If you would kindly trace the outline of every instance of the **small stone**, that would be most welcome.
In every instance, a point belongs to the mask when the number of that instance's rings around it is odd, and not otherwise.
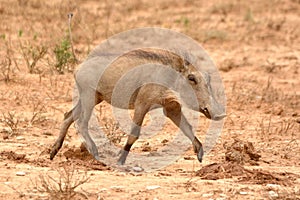
[[[17,135],[16,140],[23,140],[26,139],[22,136],[18,136]]]
[[[206,193],[201,195],[203,196],[201,197],[207,198],[213,196],[213,194],[211,193]]]
[[[144,169],[140,167],[136,166],[131,168],[133,169],[132,170],[135,172],[140,172],[144,171]]]
[[[276,184],[268,184],[265,186],[271,189],[278,188],[280,188],[280,185]]]
[[[223,197],[227,197],[227,195],[222,193],[218,196]]]
[[[239,193],[242,195],[247,195],[248,193],[249,192],[240,191]]]
[[[151,186],[147,186],[146,189],[148,190],[152,190],[160,188],[161,187],[157,185],[153,185]]]
[[[36,189],[31,189],[31,192],[36,193],[38,193],[38,190]]]
[[[17,174],[15,175],[20,176],[25,176],[27,174],[25,172],[21,171],[15,173]]]
[[[278,197],[278,194],[275,192],[271,190],[270,192],[269,190],[269,195],[271,198]]]

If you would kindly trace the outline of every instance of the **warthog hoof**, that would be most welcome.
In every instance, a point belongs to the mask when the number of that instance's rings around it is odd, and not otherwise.
[[[118,160],[117,164],[120,165],[124,165],[124,164],[129,153],[129,151],[121,150],[121,155]]]
[[[88,151],[92,154],[94,158],[98,161],[100,160],[99,154],[97,149],[96,146],[92,146],[92,148],[88,148]]]
[[[56,141],[54,145],[52,147],[50,154],[50,160],[54,160],[53,159],[58,152],[62,145],[62,142],[60,141]]]
[[[198,154],[197,152],[197,157],[199,162],[202,162],[202,160],[204,153],[203,148],[202,146],[199,150]]]
[[[57,153],[59,151],[56,149],[52,149],[50,155],[50,160],[54,160],[53,159]]]

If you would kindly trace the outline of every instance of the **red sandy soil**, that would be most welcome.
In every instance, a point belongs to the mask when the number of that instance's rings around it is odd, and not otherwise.
[[[55,190],[50,187],[53,180],[58,181],[68,173],[74,173],[70,184],[80,183],[71,199],[242,199],[300,199],[300,42],[300,1],[296,0],[239,1],[235,0],[223,1],[216,0],[208,1],[170,0],[160,1],[128,1],[124,0],[113,3],[106,1],[63,1],[55,0],[48,3],[39,0],[9,1],[0,0],[0,160],[0,199],[44,199],[69,198],[67,194],[59,193],[55,196]],[[49,161],[49,150],[57,137],[64,113],[72,107],[73,72],[76,65],[69,64],[62,75],[54,68],[55,62],[54,48],[65,36],[68,30],[67,17],[68,12],[74,13],[72,28],[75,52],[79,61],[84,60],[90,50],[108,37],[123,31],[139,27],[164,27],[184,33],[199,42],[207,51],[218,67],[223,81],[227,98],[227,115],[222,134],[213,150],[204,157],[203,163],[199,164],[191,148],[176,162],[163,169],[149,173],[122,172],[97,162],[85,151],[80,148],[80,141],[73,125],[70,129],[63,147],[53,161]],[[155,151],[159,146],[146,140],[138,141],[132,151]],[[30,68],[26,62],[26,55],[32,63],[33,51],[37,52],[43,47],[48,51],[40,58],[30,73]],[[209,120],[199,117],[204,129],[195,130],[198,137],[203,138]],[[234,141],[240,141],[243,147],[234,148]],[[166,133],[176,130],[176,126],[168,126]],[[101,109],[108,112],[110,105],[104,104]],[[43,179],[50,189],[42,190]],[[111,119],[110,114],[103,114],[102,118]],[[87,181],[78,181],[85,176],[89,177]]]

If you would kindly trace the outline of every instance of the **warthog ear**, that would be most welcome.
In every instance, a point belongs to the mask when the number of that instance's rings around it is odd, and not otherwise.
[[[192,65],[188,60],[184,59],[183,63],[185,63],[183,65],[186,71],[187,70],[188,70],[190,65]]]
[[[180,59],[179,72],[182,73],[187,71],[188,69],[188,65],[189,65],[188,61],[184,60],[185,59]]]

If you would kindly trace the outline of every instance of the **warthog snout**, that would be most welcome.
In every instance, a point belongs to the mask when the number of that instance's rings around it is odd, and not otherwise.
[[[197,97],[198,103],[198,110],[197,110],[197,106],[195,107],[196,111],[199,111],[202,113],[209,119],[217,121],[222,119],[227,116],[226,115],[225,108],[223,104],[219,103],[216,99],[213,91],[211,85],[211,79],[209,74],[205,72],[201,73],[202,72],[193,72],[193,81],[191,81],[190,76],[188,76],[188,80],[190,81],[193,88]]]
[[[217,115],[212,118],[212,120],[218,121],[226,117],[226,115],[224,112],[223,114]]]
[[[225,111],[221,113],[215,114],[213,114],[206,108],[202,109],[201,108],[201,112],[209,119],[216,121],[218,121],[226,117],[226,115]]]
[[[224,105],[221,104],[215,100],[214,96],[211,98],[213,99],[212,102],[212,110],[211,119],[217,121],[222,119],[227,116],[226,115],[226,114]]]
[[[209,99],[211,99],[210,106],[208,106],[202,109],[200,109],[200,113],[201,112],[209,119],[216,121],[218,121],[226,117],[226,114],[225,109],[223,105],[218,103],[214,98],[215,97],[213,97]]]

